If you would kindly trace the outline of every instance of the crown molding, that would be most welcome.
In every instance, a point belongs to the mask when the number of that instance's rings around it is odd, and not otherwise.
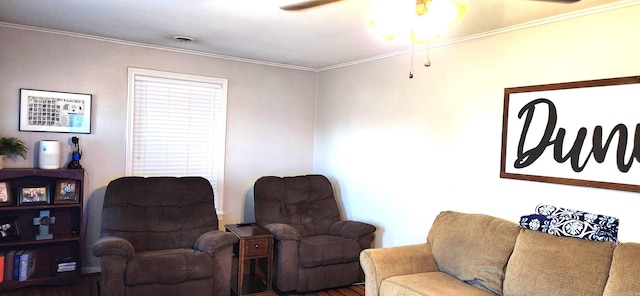
[[[431,43],[431,48],[435,48],[489,37],[497,35],[539,26],[581,17],[610,11],[624,8],[640,4],[640,0],[626,0],[590,8],[533,21],[494,30],[454,39],[440,41]],[[326,67],[318,68],[316,72],[321,72],[349,66],[360,64],[415,52],[427,50],[429,46],[414,46],[414,48],[395,52],[359,60],[349,62]]]
[[[93,35],[77,33],[60,30],[36,27],[16,24],[3,22],[0,22],[0,27],[5,27],[33,31],[54,34],[93,40],[138,47],[174,52],[207,57],[240,62],[271,66],[306,71],[317,72],[318,69],[314,68],[264,61],[230,56],[229,56],[193,50],[183,49],[165,46],[155,45],[137,42],[127,41],[113,38],[103,37]]]

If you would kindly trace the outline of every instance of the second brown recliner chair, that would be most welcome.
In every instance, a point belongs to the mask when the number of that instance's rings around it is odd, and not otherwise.
[[[324,175],[304,175],[306,176],[283,177],[268,176],[258,179],[254,185],[254,208],[256,223],[264,227],[275,235],[275,287],[282,292],[295,291],[300,293],[344,286],[364,280],[359,261],[359,253],[364,249],[369,248],[374,237],[375,227],[366,223],[341,219],[331,183]]]

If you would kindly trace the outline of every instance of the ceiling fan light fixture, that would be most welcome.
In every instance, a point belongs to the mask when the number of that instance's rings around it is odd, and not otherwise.
[[[379,14],[370,19],[370,24],[374,32],[388,40],[392,40],[397,37],[408,38],[415,43],[423,43],[429,40],[440,37],[449,32],[459,24],[467,13],[467,4],[466,0],[409,0],[397,1],[387,2],[387,7],[382,7]]]
[[[413,25],[412,19],[415,17],[415,12],[416,8],[414,0],[402,0],[400,1],[387,1],[382,4],[370,19],[369,24],[375,33],[390,41],[394,40],[397,37],[410,36]]]

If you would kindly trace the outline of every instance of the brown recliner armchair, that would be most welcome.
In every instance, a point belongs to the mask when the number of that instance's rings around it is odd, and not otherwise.
[[[100,257],[102,270],[100,282],[101,294],[106,296],[145,295],[155,296],[162,295],[230,295],[230,288],[233,244],[238,241],[234,234],[218,231],[218,220],[213,203],[214,197],[212,187],[206,179],[198,177],[123,177],[109,182],[106,190],[102,214],[101,237],[93,246],[94,255]]]
[[[359,254],[362,250],[371,246],[376,228],[372,225],[361,222],[342,220],[335,200],[332,186],[328,179],[321,175],[305,175],[307,176],[284,177],[269,176],[258,179],[254,185],[254,208],[256,223],[267,229],[275,235],[275,287],[282,292],[292,291],[305,292],[344,286],[363,281],[363,275],[359,262]]]

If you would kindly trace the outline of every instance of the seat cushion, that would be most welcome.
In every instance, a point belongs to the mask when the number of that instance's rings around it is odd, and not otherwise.
[[[380,288],[380,295],[402,295],[406,296],[417,295],[457,296],[492,296],[493,294],[463,282],[452,276],[442,272],[430,272],[426,273],[422,273],[390,277],[382,282]]]
[[[307,268],[316,266],[337,264],[356,261],[359,261],[359,255],[361,248],[356,240],[330,235],[319,235],[302,239],[299,249],[299,266]]]
[[[213,259],[205,253],[191,249],[171,249],[169,250],[164,250],[143,252],[137,253],[135,258],[128,263],[125,272],[125,281],[127,286],[147,284],[174,284],[213,276]]]
[[[439,214],[436,218],[426,240],[431,244],[434,258],[441,271],[445,272],[467,283],[496,294],[502,294],[502,287],[505,267],[513,250],[520,228],[516,223],[487,215],[475,214],[467,214],[448,211]]]
[[[615,246],[612,242],[597,242],[568,237],[560,237],[536,231],[523,229],[518,238],[512,255],[506,269],[504,285],[504,295],[514,296],[543,295],[548,296],[559,295],[602,295],[607,280]]]
[[[603,296],[636,295],[640,295],[640,280],[638,276],[640,273],[640,266],[638,263],[638,258],[640,258],[640,243],[624,243],[617,246],[614,251],[611,267],[609,273],[609,277],[604,292]]]

